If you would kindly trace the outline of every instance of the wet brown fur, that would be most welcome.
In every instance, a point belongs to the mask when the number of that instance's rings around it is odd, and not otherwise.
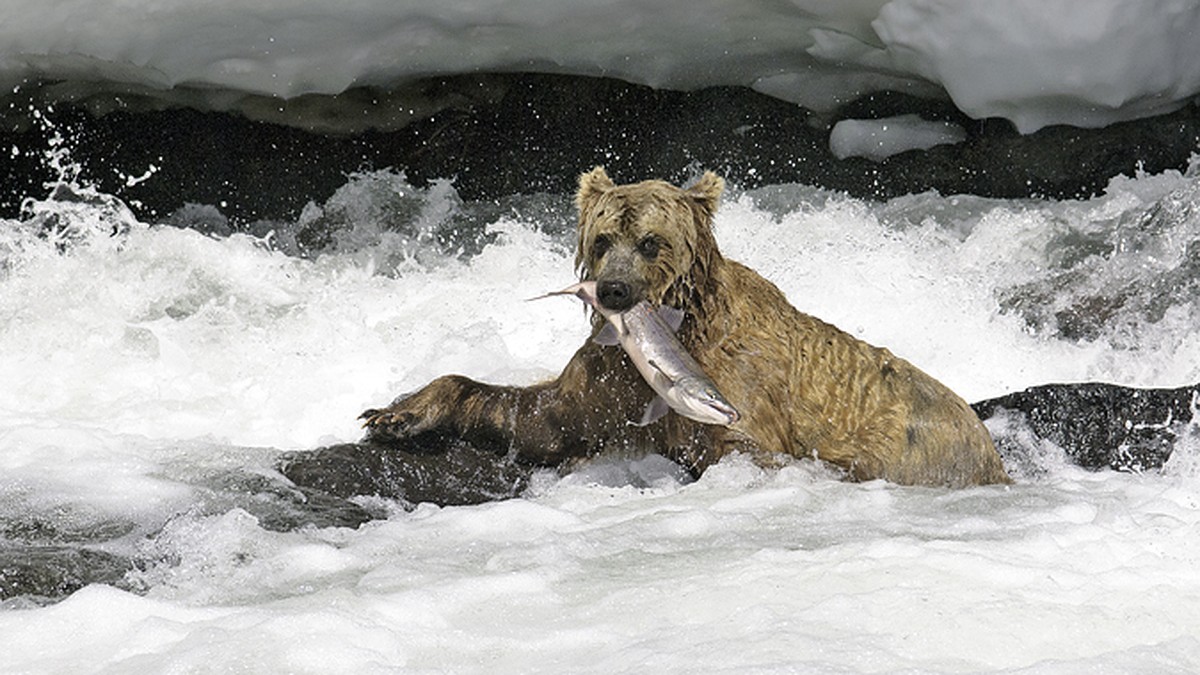
[[[749,268],[721,256],[710,226],[725,183],[711,171],[686,190],[658,180],[617,187],[599,166],[581,177],[578,195],[579,237],[576,262],[581,278],[629,282],[638,298],[682,308],[687,314],[679,338],[742,416],[732,428],[703,425],[673,414],[647,427],[630,426],[653,396],[621,349],[585,342],[556,380],[529,387],[498,387],[455,376],[444,377],[383,409],[363,413],[370,435],[379,441],[433,431],[495,446],[524,460],[554,465],[613,449],[660,452],[699,472],[732,451],[746,451],[767,464],[780,454],[818,458],[844,469],[852,480],[884,479],[903,484],[959,486],[1010,482],[986,429],[964,401],[939,382],[887,350],[873,347],[822,321],[795,310],[775,286]]]

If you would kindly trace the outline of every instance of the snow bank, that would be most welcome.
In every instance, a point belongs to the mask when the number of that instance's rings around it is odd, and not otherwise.
[[[1138,2],[1075,0],[1012,0],[1001,5],[987,0],[906,0],[887,4],[873,23],[893,67],[942,84],[960,109],[975,117],[1006,117],[1025,133],[1059,122],[1088,127],[1168,112],[1200,90],[1200,3],[1188,0],[1142,0]]]
[[[141,92],[193,87],[209,99],[253,93],[288,98],[306,94],[335,94],[360,85],[388,88],[420,76],[487,71],[538,71],[610,76],[659,87],[691,88],[709,85],[744,85],[821,111],[882,87],[933,95],[944,89],[959,107],[976,117],[1006,116],[1027,132],[1054,123],[1094,126],[1164,112],[1183,104],[1200,90],[1200,4],[1184,0],[1018,0],[1000,5],[982,0],[807,0],[782,4],[761,0],[733,3],[716,0],[671,0],[654,3],[619,0],[582,4],[532,0],[469,0],[464,2],[363,0],[333,4],[311,0],[217,0],[200,4],[181,0],[132,0],[121,5],[62,0],[49,7],[34,0],[12,0],[0,9],[0,84],[11,88],[25,80],[47,78],[114,92],[131,87]]]

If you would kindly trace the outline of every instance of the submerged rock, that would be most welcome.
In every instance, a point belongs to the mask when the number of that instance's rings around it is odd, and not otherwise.
[[[984,421],[1004,413],[1016,413],[1033,439],[1050,441],[1064,451],[1074,463],[1089,469],[1109,469],[1138,472],[1161,468],[1171,455],[1177,440],[1193,426],[1193,417],[1200,404],[1200,385],[1171,389],[1141,389],[1101,383],[1043,385],[973,404],[973,408]],[[998,446],[1013,445],[1012,438],[997,437]],[[1011,454],[1018,449],[1001,447],[1002,454]]]
[[[449,444],[417,438],[408,443],[381,443],[370,441],[335,445],[311,451],[290,453],[283,458],[280,471],[294,483],[315,492],[323,492],[336,497],[373,496],[399,500],[412,504],[427,502],[443,505],[467,505],[516,497],[524,490],[535,467],[518,464],[501,455],[458,441]]]
[[[129,558],[83,547],[60,545],[0,545],[0,600],[24,597],[34,604],[41,604],[62,598],[92,583],[118,584],[134,566]]]

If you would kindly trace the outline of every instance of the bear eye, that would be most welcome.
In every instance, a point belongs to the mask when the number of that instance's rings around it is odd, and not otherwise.
[[[657,237],[650,236],[641,240],[637,246],[639,252],[647,259],[652,260],[658,255],[661,245]]]
[[[594,258],[597,260],[605,255],[611,247],[612,243],[610,238],[606,235],[600,235],[595,238],[592,246]]]

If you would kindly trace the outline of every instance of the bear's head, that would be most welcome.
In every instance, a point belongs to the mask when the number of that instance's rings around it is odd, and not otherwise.
[[[725,181],[708,171],[692,186],[685,189],[657,180],[617,187],[600,166],[581,176],[576,202],[579,212],[578,242],[576,264],[582,280],[596,280],[598,301],[610,310],[622,311],[642,300],[698,311],[701,299],[712,292],[709,286],[714,265],[720,261],[711,225]]]

